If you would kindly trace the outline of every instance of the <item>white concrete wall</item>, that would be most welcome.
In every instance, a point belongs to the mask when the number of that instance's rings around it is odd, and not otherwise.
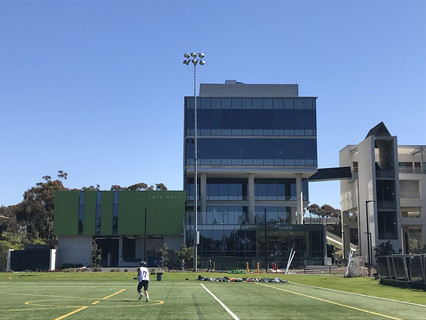
[[[359,229],[359,239],[360,255],[363,256],[365,261],[369,262],[368,254],[368,250],[371,250],[370,254],[374,258],[373,250],[376,234],[377,234],[376,227],[377,220],[374,214],[377,210],[375,209],[376,203],[375,192],[376,188],[375,183],[375,159],[374,142],[373,137],[370,136],[358,145],[358,168],[359,190],[359,207],[358,214],[360,231]],[[368,203],[368,230],[371,234],[371,239],[373,243],[370,243],[370,249],[367,245],[368,242],[367,237],[367,216],[366,201],[370,200],[375,201]]]
[[[422,239],[423,245],[426,245],[426,174],[400,173],[399,175],[400,181],[401,195],[400,204],[401,208],[421,208],[421,218],[402,218],[401,222],[402,226],[416,226],[421,227],[422,231]],[[412,180],[416,185],[413,190],[409,191],[410,190],[405,189],[409,187]],[[407,196],[415,194],[415,193],[419,193],[417,198],[406,198],[403,196],[407,195]],[[406,157],[403,161],[408,162],[410,159]],[[408,180],[411,182],[407,184]]]
[[[81,264],[84,266],[91,267],[92,236],[80,236],[60,236],[58,240],[58,246],[56,263],[56,267],[61,267],[62,264]]]
[[[358,205],[358,183],[357,179],[359,173],[355,172],[352,179],[345,179],[340,181],[340,188],[341,208],[342,212],[349,211],[356,212]],[[351,145],[346,147],[339,152],[339,167],[345,167],[350,166],[353,170],[353,163],[358,161],[357,153],[353,154],[352,155],[352,151],[356,146]]]
[[[183,243],[183,236],[172,235],[170,236],[164,236],[164,242],[167,243],[168,250],[181,250],[181,247]]]
[[[56,268],[56,249],[50,249],[50,256],[49,267],[49,271],[54,271]]]

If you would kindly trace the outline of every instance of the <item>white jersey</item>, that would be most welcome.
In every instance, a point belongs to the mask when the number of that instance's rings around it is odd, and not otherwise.
[[[140,267],[139,270],[139,275],[138,273],[139,281],[139,282],[144,281],[148,281],[149,283],[149,272],[147,268],[145,267]]]

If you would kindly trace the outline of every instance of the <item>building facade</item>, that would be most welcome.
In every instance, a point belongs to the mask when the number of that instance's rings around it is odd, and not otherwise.
[[[425,146],[398,146],[397,137],[391,135],[384,124],[380,123],[369,131],[367,138],[357,145],[349,145],[342,149],[339,155],[341,167],[352,167],[352,179],[340,181],[342,216],[342,222],[346,256],[348,255],[351,236],[355,233],[360,250],[360,255],[364,256],[366,263],[375,263],[375,248],[382,243],[390,241],[395,251],[405,253],[412,253],[426,245],[426,160]],[[351,220],[350,216],[357,216]]]
[[[322,226],[303,226],[304,209],[308,203],[308,179],[317,169],[316,97],[299,97],[297,85],[282,84],[277,85],[247,84],[227,80],[225,84],[201,84],[199,97],[197,97],[198,197],[198,221],[199,241],[198,252],[202,263],[210,258],[227,260],[241,267],[246,261],[253,263],[260,261],[264,266],[274,261],[287,261],[290,250],[296,250],[296,264],[308,261],[324,263],[324,234]],[[194,242],[194,160],[195,122],[194,97],[185,97],[184,144],[184,187],[187,194],[186,243],[191,246]]]
[[[92,256],[93,244],[95,242],[101,254],[99,265],[113,267],[139,265],[140,261],[155,257],[160,258],[163,245],[166,244],[169,250],[180,250],[184,239],[184,220],[186,195],[184,191],[56,191],[55,199],[54,234],[58,236],[58,245],[56,266],[60,266],[66,264],[80,264],[86,266],[92,265]]]

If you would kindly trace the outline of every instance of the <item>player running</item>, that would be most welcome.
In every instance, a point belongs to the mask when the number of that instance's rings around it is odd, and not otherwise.
[[[137,292],[139,293],[139,297],[138,300],[142,300],[143,294],[141,290],[143,286],[144,290],[146,298],[146,302],[150,301],[149,300],[148,288],[149,282],[149,272],[147,268],[146,267],[147,265],[145,261],[142,261],[140,266],[138,270],[138,276],[139,284],[138,282]]]

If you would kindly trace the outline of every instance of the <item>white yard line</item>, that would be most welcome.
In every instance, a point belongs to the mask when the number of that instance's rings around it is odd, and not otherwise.
[[[233,319],[238,320],[240,319],[220,300],[210,291],[202,284],[201,285],[216,301],[231,315]]]
[[[303,286],[313,288],[340,293],[344,293],[346,294],[358,296],[371,298],[379,300],[381,300],[398,303],[410,305],[420,307],[426,308],[426,305],[414,303],[398,300],[390,299],[381,297],[373,296],[362,294],[345,291],[327,288],[314,286],[310,285],[302,284],[291,282],[291,284],[299,286]]]

